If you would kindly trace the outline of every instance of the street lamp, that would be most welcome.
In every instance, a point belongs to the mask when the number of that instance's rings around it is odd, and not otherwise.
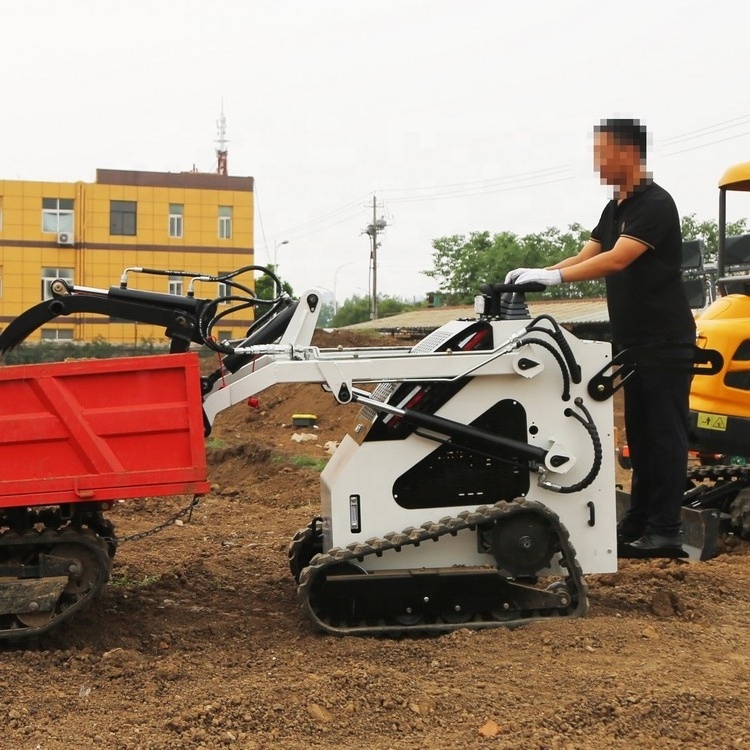
[[[340,271],[344,268],[352,265],[358,262],[356,261],[350,261],[339,266],[335,269],[333,277],[333,301],[334,315],[338,312],[337,291],[337,278]]]
[[[274,271],[278,276],[278,264],[277,260],[278,248],[284,245],[289,244],[289,240],[284,240],[280,242],[276,241],[274,243],[274,261],[273,265]]]

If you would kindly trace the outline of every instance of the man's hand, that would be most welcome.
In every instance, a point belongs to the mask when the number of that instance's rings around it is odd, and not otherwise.
[[[526,272],[534,270],[530,268],[518,268],[513,270],[512,270],[506,275],[504,283],[508,284],[515,283],[517,278],[522,274]]]
[[[523,272],[516,276],[514,281],[508,283],[522,284],[531,283],[538,283],[548,287],[559,284],[563,281],[562,272],[558,269],[553,270],[539,269],[521,269]]]

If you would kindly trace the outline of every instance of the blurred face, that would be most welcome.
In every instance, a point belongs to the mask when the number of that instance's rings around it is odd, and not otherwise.
[[[633,174],[641,170],[640,150],[637,146],[621,143],[613,133],[595,132],[594,137],[594,165],[596,170],[600,175],[602,183],[613,186],[622,186],[627,185]]]

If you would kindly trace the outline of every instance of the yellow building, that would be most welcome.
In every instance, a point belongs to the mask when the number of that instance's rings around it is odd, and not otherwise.
[[[64,183],[0,180],[0,330],[22,312],[50,296],[50,284],[56,278],[70,279],[75,285],[105,289],[118,284],[124,268],[135,266],[216,275],[253,263],[253,178],[201,173],[167,173],[99,169],[94,183]],[[32,338],[88,341],[101,337],[113,343],[137,343],[144,339],[162,340],[164,331],[156,326],[117,321],[94,315],[56,318]],[[128,275],[128,287],[182,295],[190,281],[179,276]],[[216,333],[220,338],[241,336],[251,322],[247,309],[243,316],[223,318]],[[213,298],[224,292],[218,284],[203,283],[196,286],[195,296]]]

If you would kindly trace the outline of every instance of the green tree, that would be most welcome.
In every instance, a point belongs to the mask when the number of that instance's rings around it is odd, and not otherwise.
[[[371,301],[370,297],[355,295],[346,299],[330,322],[331,327],[342,327],[370,320]],[[383,318],[420,307],[422,305],[409,303],[400,299],[388,296],[378,296],[378,318]]]
[[[544,267],[556,264],[569,257],[575,256],[589,239],[590,232],[577,223],[569,226],[567,231],[563,232],[554,227],[548,228],[542,232],[528,235],[522,238],[523,256],[519,267]],[[598,279],[592,281],[569,283],[550,287],[541,295],[546,298],[582,298],[603,297],[606,293],[604,280]]]
[[[347,298],[339,307],[336,313],[331,320],[331,327],[342,327],[347,325],[351,325],[369,320],[370,312],[370,301],[368,297],[355,295],[350,298]]]
[[[335,313],[333,304],[329,302],[323,302],[317,322],[317,328],[326,328],[330,327]]]
[[[433,239],[433,268],[423,273],[439,281],[439,289],[446,297],[450,305],[465,301],[464,298],[475,293],[479,285],[485,281],[485,269],[492,264],[493,248],[494,243],[489,232],[472,232],[468,238],[462,235],[455,235]]]
[[[577,224],[572,224],[565,233],[556,228],[549,228],[541,232],[520,237],[510,232],[502,232],[490,237],[489,232],[473,232],[468,237],[460,235],[438,238],[433,241],[433,268],[423,273],[439,282],[438,291],[444,295],[447,304],[468,304],[478,291],[481,284],[501,282],[510,270],[520,267],[545,267],[576,254],[589,238],[589,232]],[[542,295],[549,298],[562,297],[584,297],[601,296],[605,293],[603,281],[595,281],[551,287]]]
[[[268,274],[263,274],[255,279],[255,293],[257,298],[264,300],[272,300],[276,298],[277,294],[276,284]],[[255,319],[261,317],[271,306],[267,304],[260,304],[255,306]],[[282,290],[293,297],[294,293],[290,283],[282,280]],[[269,264],[268,268],[274,272],[274,264]]]

